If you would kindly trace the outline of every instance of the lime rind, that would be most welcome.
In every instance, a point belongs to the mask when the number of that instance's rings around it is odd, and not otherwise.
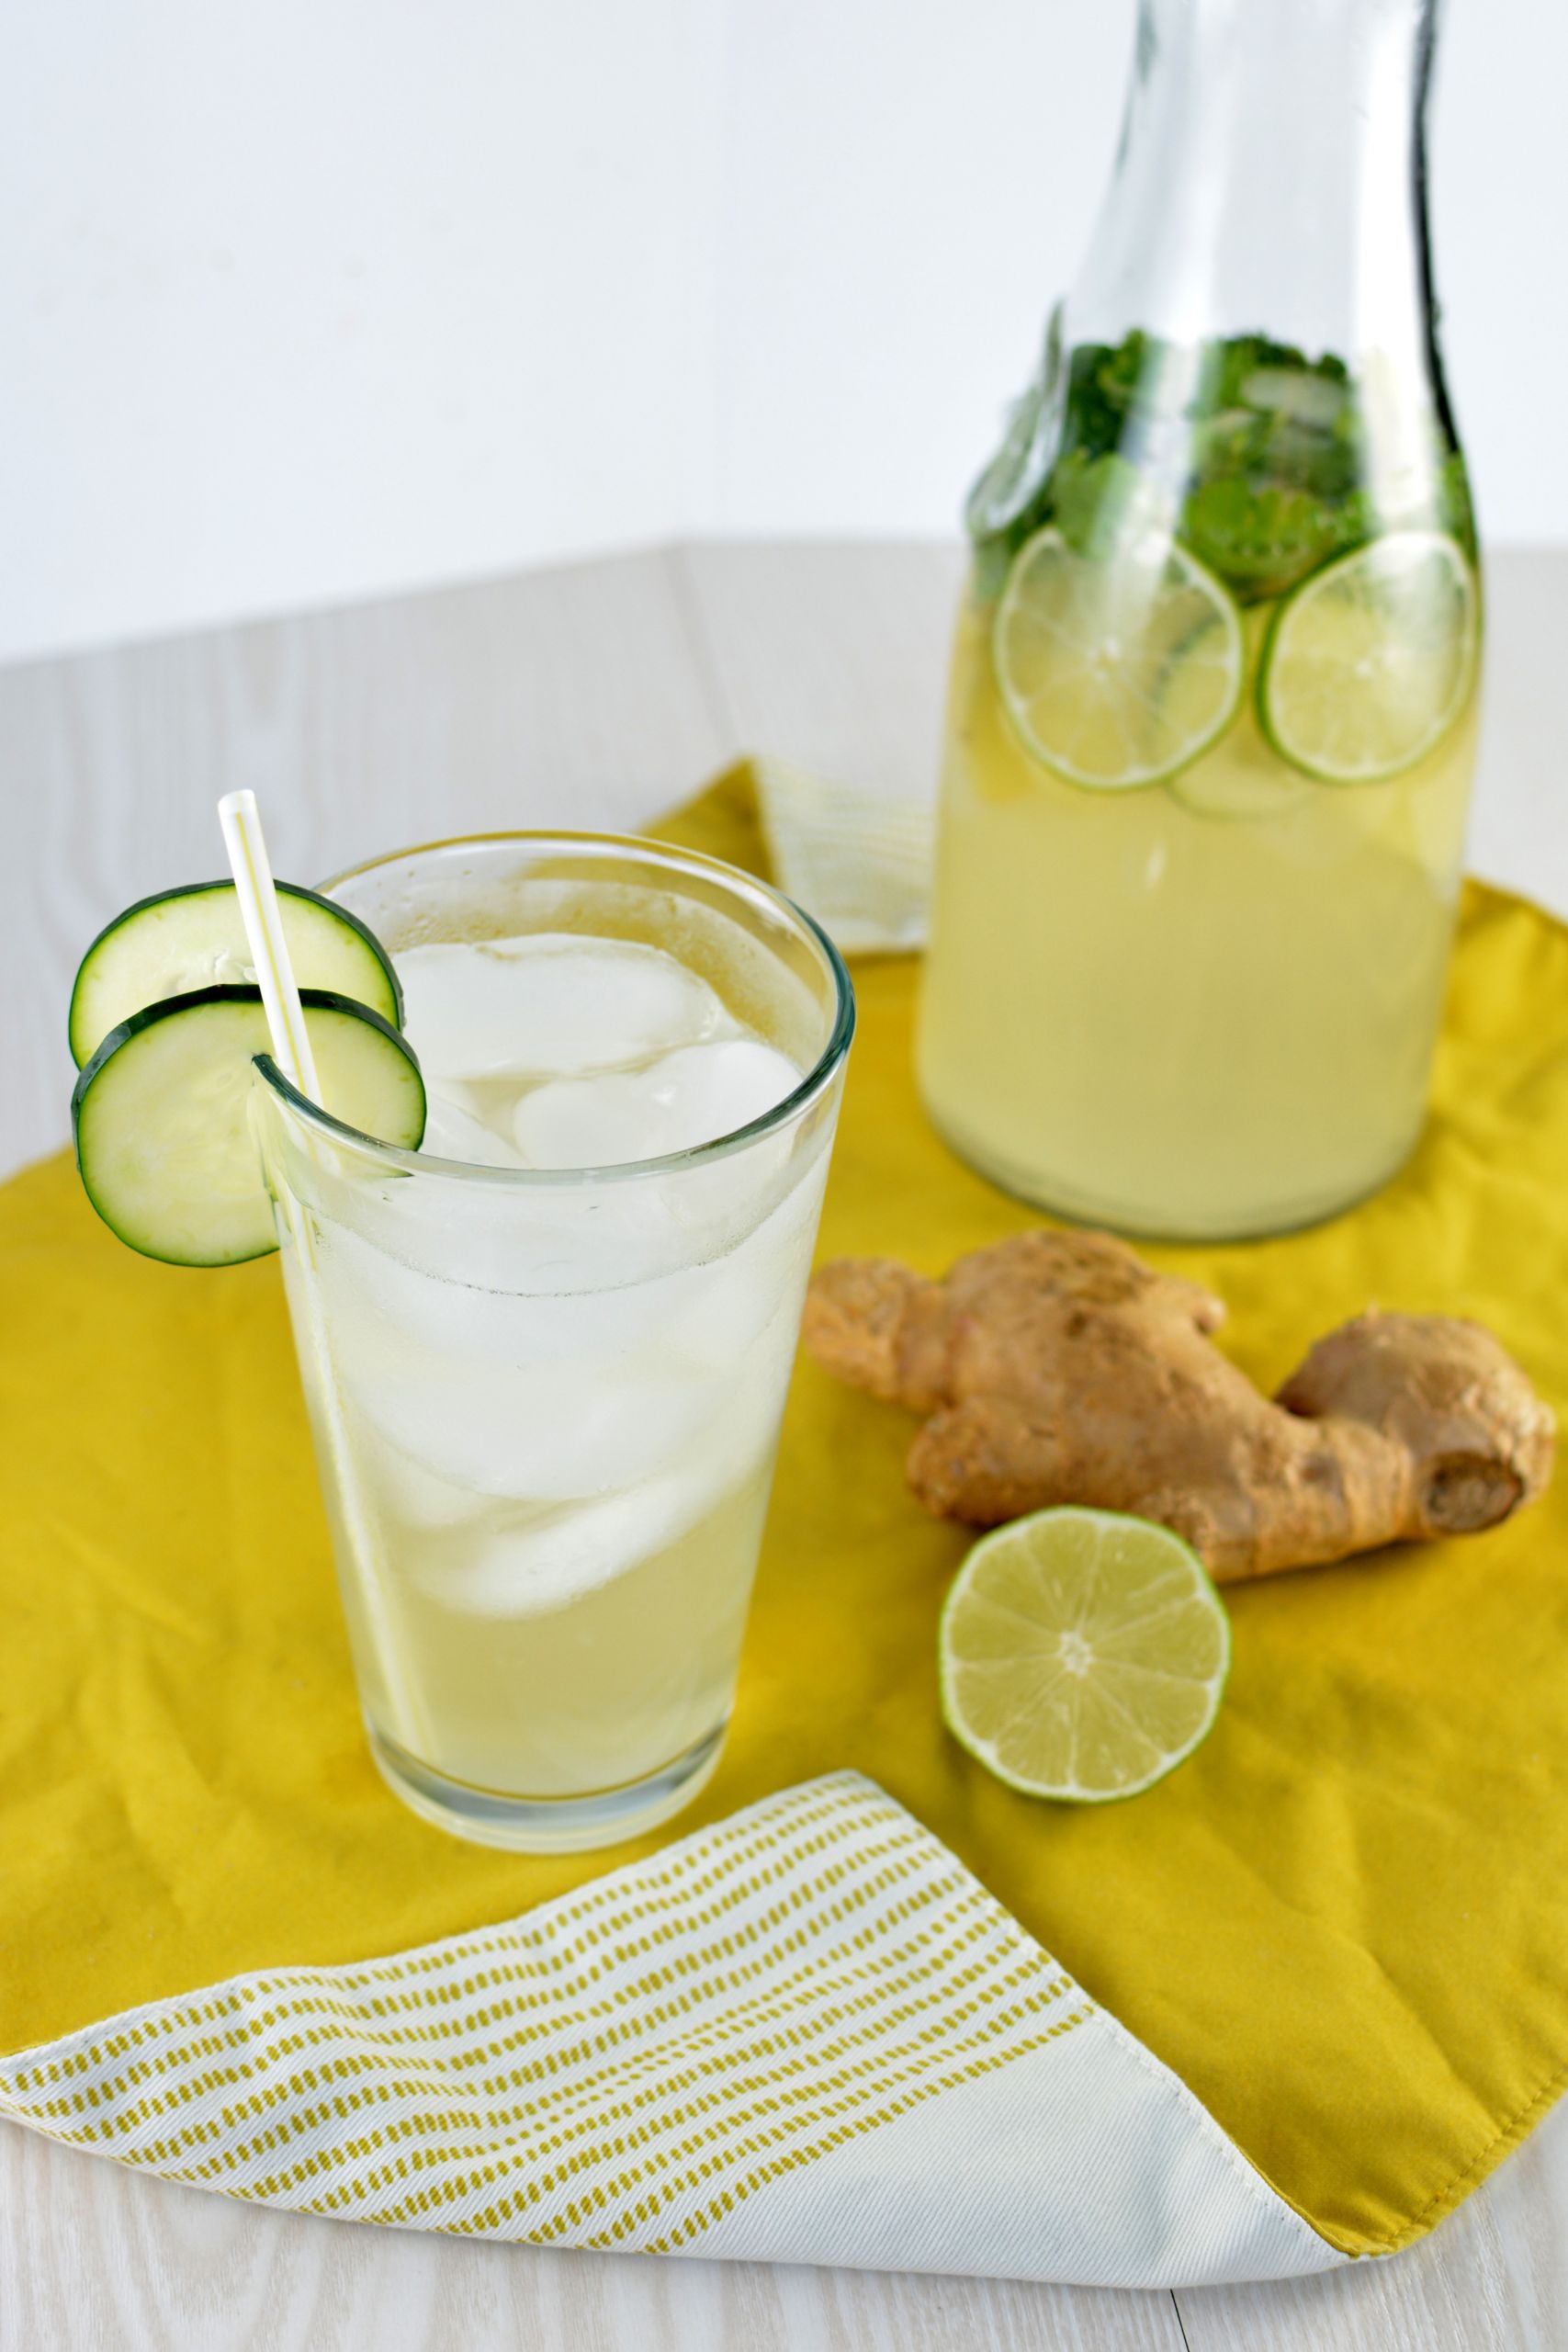
[[[1472,697],[1479,670],[1480,600],[1475,572],[1458,540],[1437,529],[1391,532],[1322,565],[1282,599],[1269,619],[1260,651],[1254,700],[1258,727],[1272,750],[1295,771],[1318,784],[1345,786],[1390,781],[1417,766],[1453,729]],[[1314,703],[1331,729],[1355,730],[1358,681],[1414,657],[1432,662],[1434,687],[1417,725],[1371,757],[1325,758],[1323,720],[1315,742],[1303,730],[1302,717]],[[1398,573],[1410,578],[1424,565],[1434,579],[1440,573],[1456,597],[1457,626],[1441,630],[1384,629],[1381,642],[1371,616],[1380,600],[1386,610],[1397,594]],[[1311,646],[1314,622],[1326,638],[1332,631],[1336,601],[1340,606],[1340,643]],[[1363,741],[1374,733],[1376,715],[1365,686],[1361,690]],[[1300,676],[1292,686],[1291,669],[1320,673],[1314,688]],[[1357,630],[1357,603],[1369,617]],[[1379,572],[1384,574],[1381,599],[1377,594]]]
[[[1013,562],[992,624],[991,650],[998,694],[1012,730],[1028,755],[1049,772],[1083,790],[1126,791],[1168,783],[1204,754],[1235,720],[1246,691],[1246,644],[1240,614],[1224,585],[1179,541],[1159,537],[1113,564],[1076,552],[1056,526],[1048,526],[1026,541]]]
[[[1078,1506],[1062,1506],[998,1528],[971,1548],[943,1604],[939,1633],[939,1676],[942,1721],[962,1747],[1005,1785],[1026,1796],[1090,1805],[1119,1802],[1156,1786],[1196,1751],[1213,1726],[1228,1679],[1232,1652],[1230,1621],[1220,1595],[1190,1544],[1156,1522]],[[1036,1724],[1055,1703],[1052,1733],[1076,1742],[1083,1694],[1095,1687],[1127,1721],[1116,1733],[1125,1753],[1147,1750],[1147,1764],[1093,1786],[1078,1776],[1021,1771],[1007,1760],[1007,1724],[993,1736],[976,1728],[972,1695],[960,1692],[960,1678],[987,1671],[995,1692],[1010,1678],[1012,1692],[1032,1709]],[[1043,1553],[1074,1548],[1053,1538],[1092,1538],[1094,1553],[1132,1537],[1169,1587],[1154,1607],[1116,1611],[1093,1627],[1096,1673],[1086,1675],[1062,1664],[1063,1642],[1081,1637],[1095,1597],[1080,1566],[1047,1562]],[[1032,1616],[977,1589],[997,1555],[1031,1554],[1027,1573],[1042,1609]],[[1169,1622],[1173,1617],[1199,1634],[1205,1672],[1181,1671]],[[1178,1737],[1162,1740],[1144,1725],[1180,1695],[1190,1724]],[[975,1636],[992,1619],[993,1655],[959,1654],[954,1632],[962,1619]],[[1143,1658],[1125,1655],[1127,1635],[1156,1628],[1163,1617],[1168,1624]]]

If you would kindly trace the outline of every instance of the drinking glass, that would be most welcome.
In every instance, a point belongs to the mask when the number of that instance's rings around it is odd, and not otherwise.
[[[592,1847],[637,1835],[687,1804],[715,1768],[725,1735],[853,1022],[853,995],[840,956],[812,921],[760,881],[704,856],[643,841],[579,834],[516,833],[440,843],[374,861],[324,886],[390,950],[546,931],[644,943],[671,952],[804,1074],[784,1099],[734,1134],[665,1157],[584,1171],[484,1167],[396,1148],[349,1129],[300,1095],[264,1057],[257,1093],[258,1136],[276,1210],[285,1282],[370,1747],[384,1778],[412,1809],[460,1837],[525,1850]]]

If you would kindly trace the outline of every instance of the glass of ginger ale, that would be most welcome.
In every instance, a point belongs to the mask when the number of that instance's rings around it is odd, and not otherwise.
[[[371,1141],[314,1106],[264,1061],[256,1117],[278,1225],[286,1284],[370,1743],[381,1772],[412,1809],[464,1838],[527,1850],[596,1846],[639,1834],[688,1803],[715,1767],[725,1733],[854,1015],[843,963],[814,924],[765,886],[703,856],[611,836],[518,834],[443,843],[360,866],[326,888],[391,951],[429,1097],[428,1123],[418,1152]]]
[[[1383,1182],[1418,1136],[1450,944],[1474,752],[1482,623],[1477,536],[1438,347],[1426,214],[1425,115],[1435,29],[1429,0],[1326,0],[1311,9],[1260,9],[1242,0],[1145,0],[1117,169],[1077,286],[1052,319],[1041,368],[967,510],[975,553],[953,653],[932,933],[919,1037],[919,1072],[931,1115],[961,1155],[1010,1191],[1072,1216],[1171,1238],[1255,1235],[1325,1217]]]

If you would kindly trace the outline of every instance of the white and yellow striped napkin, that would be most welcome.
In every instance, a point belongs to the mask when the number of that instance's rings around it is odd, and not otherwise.
[[[1104,2013],[938,1840],[870,1781],[843,1773],[793,1789],[503,1925],[356,1966],[265,1971],[133,2010],[0,2064],[0,2111],[61,2140],[169,2178],[291,2210],[502,2240],[1146,2286],[1297,2275],[1343,2260],[1263,2180],[1181,2082]]]

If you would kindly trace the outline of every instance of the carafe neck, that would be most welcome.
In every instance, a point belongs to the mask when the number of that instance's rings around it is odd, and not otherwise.
[[[1351,365],[1374,351],[1395,364],[1436,367],[1426,207],[1426,113],[1434,51],[1437,0],[1142,0],[1129,95],[1113,177],[1069,304],[1072,338],[1114,342],[1134,326],[1181,343],[1262,330],[1310,352],[1336,351]]]

